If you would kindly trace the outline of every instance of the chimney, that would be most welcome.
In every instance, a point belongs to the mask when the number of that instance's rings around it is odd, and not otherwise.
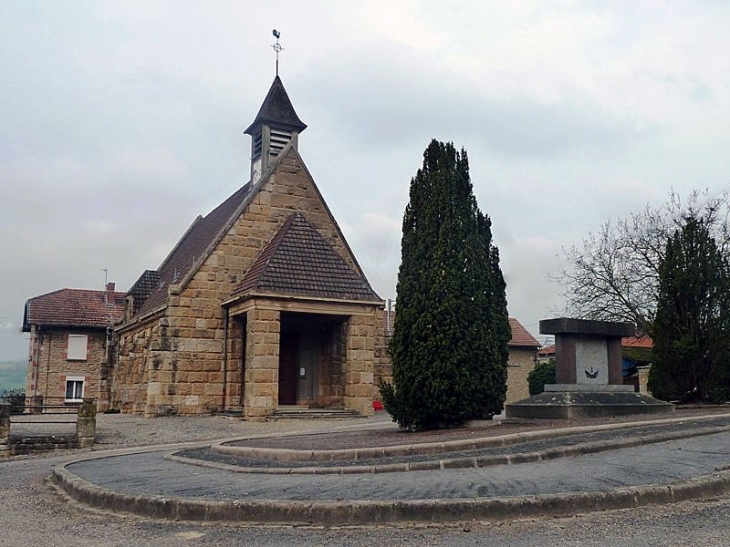
[[[115,282],[108,282],[106,285],[105,299],[105,303],[107,306],[111,306],[115,305],[115,299],[114,295],[115,289]]]

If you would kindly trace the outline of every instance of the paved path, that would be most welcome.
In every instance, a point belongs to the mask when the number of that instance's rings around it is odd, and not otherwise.
[[[203,467],[165,458],[180,448],[160,447],[129,454],[104,455],[71,463],[54,471],[54,480],[79,500],[112,510],[173,519],[292,523],[351,524],[403,521],[445,521],[495,519],[566,514],[673,502],[730,491],[730,432],[725,424],[723,431],[695,437],[617,449],[587,455],[513,465],[388,473],[332,474],[275,474],[234,472],[229,468]],[[656,425],[657,431],[685,427],[685,434],[695,433],[678,419],[675,424]],[[615,430],[616,443],[625,442],[631,430]],[[646,429],[636,429],[634,434],[647,436]]]
[[[587,513],[581,510],[573,511],[568,518],[531,519],[508,522],[484,519],[457,526],[394,526],[345,528],[235,525],[152,519],[135,517],[113,518],[108,514],[91,512],[77,504],[68,504],[62,497],[49,495],[44,480],[53,464],[57,468],[80,454],[56,453],[32,458],[15,458],[0,462],[0,526],[4,531],[0,545],[63,545],[67,547],[153,545],[160,547],[250,545],[260,547],[294,546],[361,547],[384,544],[418,547],[447,545],[455,547],[498,546],[532,547],[558,543],[567,547],[641,546],[662,547],[692,545],[698,547],[727,545],[730,532],[727,516],[730,509],[730,496],[718,496],[719,500],[693,501],[618,511]],[[173,431],[180,420],[161,419],[130,424],[135,431],[159,431],[154,437],[169,442],[194,438],[187,427],[173,435]],[[256,424],[244,423],[240,426],[211,418],[202,420],[206,437],[257,434]],[[108,439],[117,440],[118,434],[110,429]],[[302,429],[298,423],[290,429]],[[121,416],[126,421],[132,418]]]
[[[462,469],[400,473],[348,475],[273,475],[232,473],[224,470],[205,468],[164,460],[163,456],[171,451],[153,452],[84,461],[68,465],[68,470],[87,481],[107,489],[128,494],[228,500],[301,500],[306,501],[456,499],[544,495],[571,492],[603,492],[620,487],[654,484],[667,484],[711,473],[730,464],[730,432],[713,435],[545,462],[474,469]]]

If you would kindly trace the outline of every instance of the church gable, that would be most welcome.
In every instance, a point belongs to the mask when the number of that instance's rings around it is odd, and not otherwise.
[[[261,294],[284,295],[329,299],[381,302],[379,298],[370,287],[366,279],[355,272],[332,248],[310,223],[302,213],[297,212],[289,218],[263,251],[234,292],[234,296],[249,294]]]
[[[364,278],[364,274],[337,223],[300,155],[293,146],[289,146],[275,164],[271,174],[263,183],[258,195],[261,210],[254,208],[255,197],[250,208],[251,212],[269,213],[279,219],[277,228],[295,212],[300,212],[306,216],[307,220],[358,275]]]
[[[200,289],[214,290],[219,303],[233,292],[264,248],[293,213],[302,213],[330,250],[337,254],[354,276],[362,280],[367,288],[361,295],[368,293],[379,299],[367,283],[366,278],[298,152],[290,145],[284,150],[257,185],[249,182],[238,190],[206,216],[197,218],[160,266],[154,273],[155,287],[146,291],[145,295],[135,295],[133,314],[139,318],[168,305],[171,285],[173,294],[185,294],[194,297]]]
[[[214,245],[196,270],[190,272],[189,282],[183,283],[181,295],[194,297],[200,289],[215,290],[217,294],[218,304],[236,292],[240,293],[239,285],[267,246],[292,216],[297,213],[306,217],[306,222],[324,246],[328,248],[327,256],[341,261],[343,269],[349,270],[353,286],[356,282],[364,288],[350,293],[359,295],[357,299],[380,301],[379,297],[373,292],[301,158],[293,147],[289,145],[247,197],[237,217],[230,219],[227,230]],[[344,298],[343,289],[337,289],[335,298]],[[312,253],[308,258],[317,258]],[[285,286],[281,280],[280,286]]]

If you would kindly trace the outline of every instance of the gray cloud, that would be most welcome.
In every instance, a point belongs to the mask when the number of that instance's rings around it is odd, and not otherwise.
[[[213,5],[161,0],[157,2],[0,3],[0,101],[4,104],[0,129],[0,242],[0,317],[5,317],[0,358],[24,358],[28,343],[17,332],[26,298],[64,287],[102,288],[104,267],[123,290],[146,268],[156,268],[196,215],[206,213],[247,180],[250,141],[241,133],[254,117],[273,76],[270,27],[283,31],[282,77],[298,113],[309,127],[300,140],[301,153],[377,292],[393,298],[399,258],[399,228],[411,181],[431,137],[467,147],[479,207],[491,215],[507,278],[511,313],[531,328],[553,308],[559,291],[544,280],[561,246],[576,242],[606,219],[640,210],[646,201],[661,202],[671,186],[684,194],[694,188],[727,189],[728,87],[728,36],[720,22],[730,15],[723,3],[677,3],[671,11],[627,3],[563,5],[548,10],[542,3],[496,6],[480,3],[383,6],[335,2],[310,5],[284,0],[258,5],[222,0]]]

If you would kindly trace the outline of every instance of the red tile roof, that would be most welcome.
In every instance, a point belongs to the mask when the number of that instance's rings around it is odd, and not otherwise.
[[[520,347],[537,349],[541,344],[514,318],[509,318],[509,322],[512,334],[510,342],[508,344],[509,347]]]
[[[540,357],[547,357],[554,356],[555,354],[555,345],[551,345],[545,347],[538,350],[537,355]]]
[[[645,335],[644,336],[632,337],[626,337],[622,338],[622,348],[636,348],[649,349],[653,348],[653,343],[652,339]],[[553,356],[555,353],[555,345],[551,345],[541,349],[537,352],[539,357],[544,357]]]
[[[113,303],[106,305],[106,291],[76,289],[63,289],[30,299],[26,303],[23,327],[23,331],[28,332],[33,325],[60,327],[79,327],[102,328],[108,326],[123,317],[125,300],[125,293],[119,292],[113,292]]]
[[[622,348],[630,348],[653,349],[653,340],[649,336],[643,335],[642,336],[626,337],[622,338]]]
[[[370,286],[365,277],[354,271],[315,228],[308,222],[303,214],[298,212],[289,217],[277,233],[267,245],[232,294],[238,295],[250,292],[337,299],[380,302],[381,300]]]

